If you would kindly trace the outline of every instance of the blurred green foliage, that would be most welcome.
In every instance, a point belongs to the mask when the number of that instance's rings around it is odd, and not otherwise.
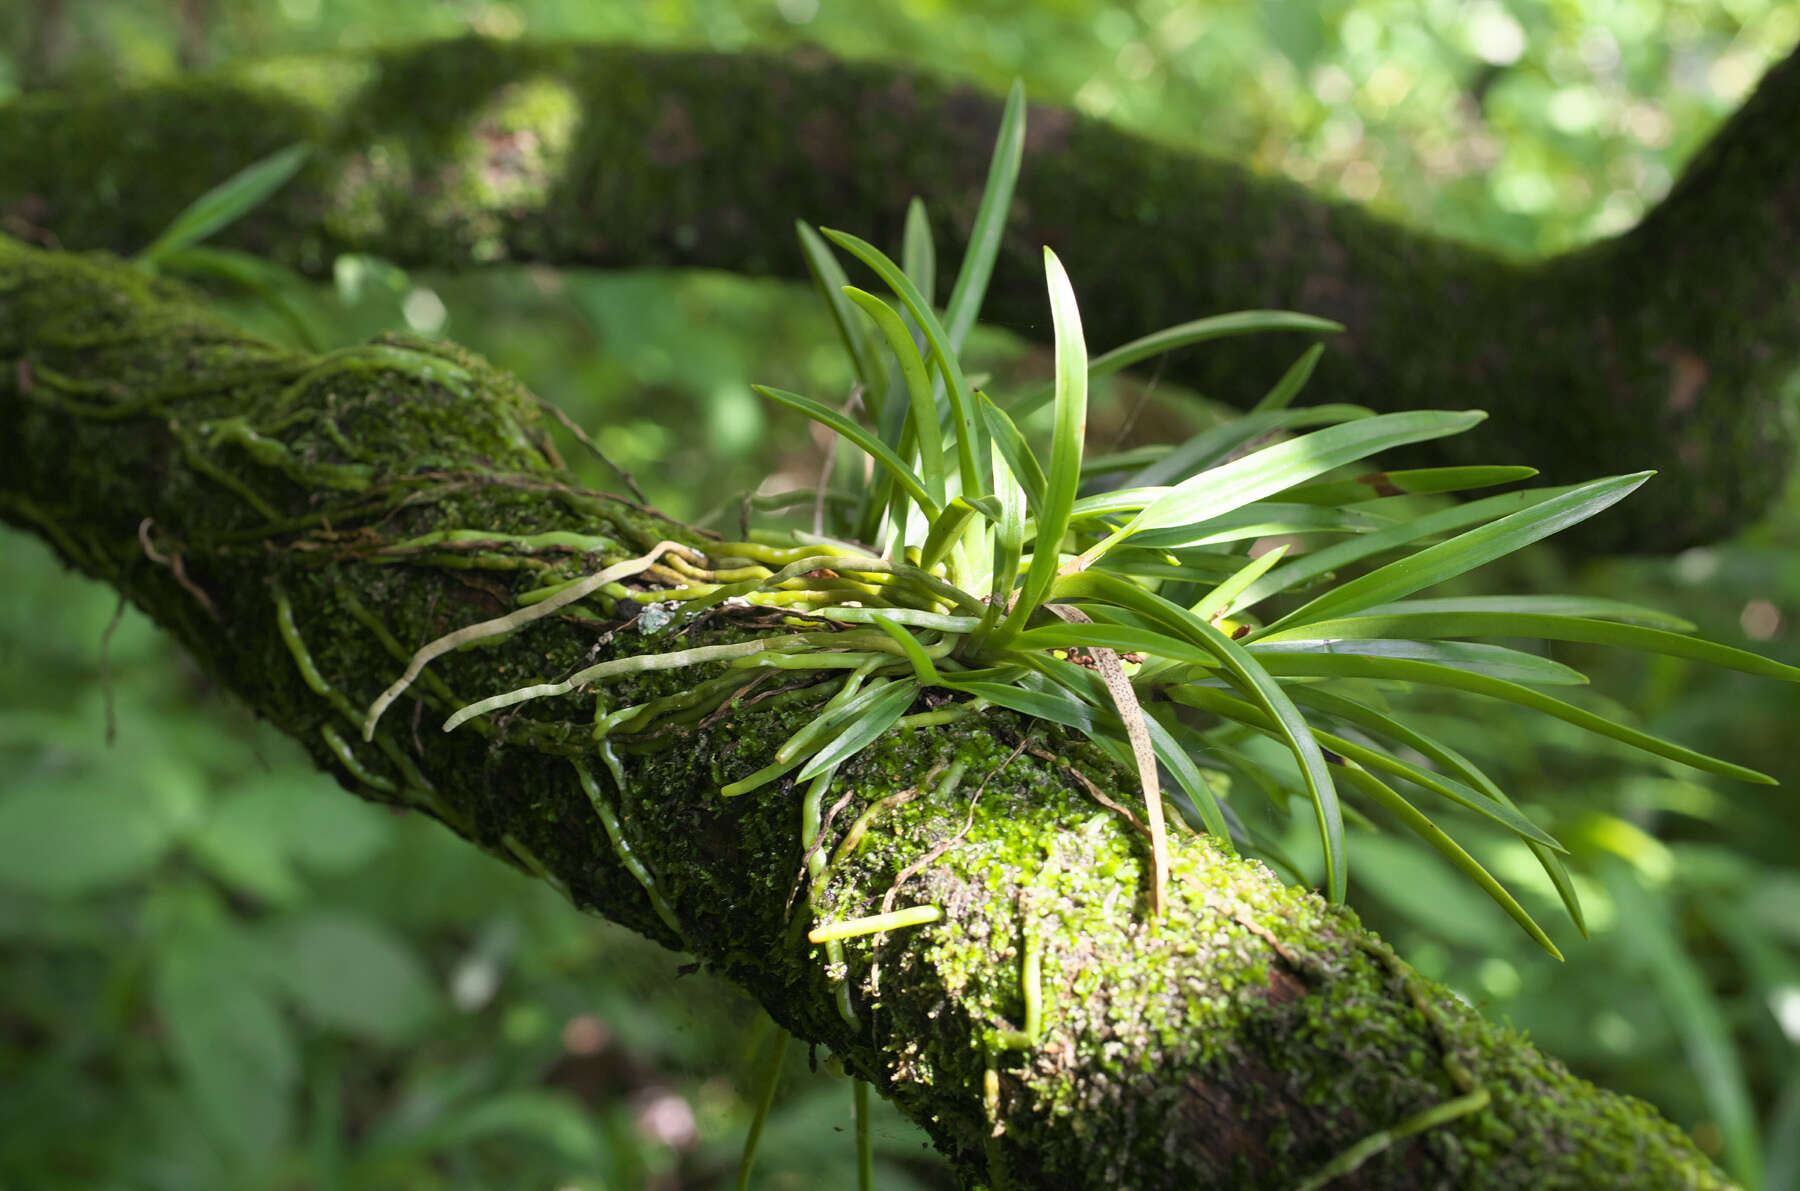
[[[745,999],[643,941],[570,911],[554,894],[427,825],[352,801],[218,692],[134,611],[113,619],[113,596],[64,572],[33,540],[7,530],[0,548],[0,1064],[0,1185],[40,1187],[712,1187],[729,1185],[766,1029]],[[1318,4],[981,0],[528,2],[37,0],[0,7],[0,102],[23,90],[149,79],[243,58],[459,34],[562,36],[735,49],[815,42],[844,55],[898,58],[999,89],[1018,74],[1036,100],[1067,103],[1149,134],[1277,171],[1436,230],[1523,254],[1554,250],[1628,226],[1800,30],[1793,0],[1339,0]],[[1748,1184],[1800,1188],[1800,761],[1790,746],[1800,695],[1733,674],[1571,648],[1564,659],[1596,676],[1591,707],[1782,777],[1782,791],[1730,786],[1672,767],[1614,766],[1543,725],[1461,716],[1447,698],[1430,730],[1471,752],[1511,759],[1496,777],[1575,850],[1594,940],[1558,937],[1571,962],[1556,966],[1426,851],[1365,834],[1352,837],[1355,903],[1410,960],[1604,1084],[1651,1098]],[[800,419],[761,406],[747,381],[824,394],[849,384],[822,311],[786,285],[719,276],[505,270],[478,276],[407,275],[377,259],[343,258],[334,285],[283,291],[312,334],[332,344],[397,327],[450,336],[487,354],[569,412],[673,516],[735,515],[741,493],[809,484],[821,455]],[[1702,634],[1800,664],[1800,492],[1734,541],[1666,560],[1581,560],[1540,549],[1482,586],[1577,590],[1659,605],[1698,621]],[[848,1087],[791,1061],[755,1170],[759,1187],[852,1184]],[[1123,383],[1091,427],[1095,447],[1175,436],[1202,412],[1165,386]],[[876,1139],[884,1188],[947,1185],[918,1132],[884,1109]],[[1495,837],[1482,858],[1531,897],[1536,866]],[[996,336],[980,345],[996,372],[1042,366],[1033,352]],[[242,317],[283,338],[296,326],[262,303],[222,294]],[[564,442],[588,481],[617,491],[617,478]],[[1551,891],[1535,890],[1545,922],[1556,918]],[[1504,397],[1468,396],[1504,418]]]

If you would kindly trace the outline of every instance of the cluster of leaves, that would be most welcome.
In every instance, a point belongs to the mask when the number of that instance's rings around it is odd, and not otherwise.
[[[1346,892],[1345,814],[1374,822],[1342,798],[1343,785],[1447,857],[1553,955],[1556,946],[1508,890],[1415,801],[1422,795],[1477,813],[1527,843],[1579,926],[1582,912],[1557,840],[1531,821],[1475,762],[1389,712],[1382,691],[1456,690],[1534,710],[1642,751],[1725,776],[1768,783],[1764,775],[1613,721],[1535,688],[1585,683],[1581,673],[1532,651],[1464,638],[1582,641],[1686,657],[1771,677],[1800,680],[1799,670],[1689,636],[1679,619],[1614,600],[1550,596],[1412,598],[1606,509],[1649,478],[1645,472],[1552,489],[1512,491],[1405,519],[1388,513],[1387,495],[1458,492],[1522,480],[1531,469],[1457,466],[1339,479],[1331,474],[1385,450],[1463,431],[1485,416],[1477,411],[1380,414],[1346,404],[1290,408],[1319,354],[1310,349],[1244,418],[1160,452],[1083,464],[1089,377],[1217,335],[1280,329],[1329,330],[1333,325],[1290,313],[1252,312],[1183,324],[1088,361],[1072,286],[1053,253],[1044,251],[1057,354],[1054,386],[1005,410],[965,377],[958,358],[992,266],[1023,144],[1024,102],[1016,86],[1006,110],[986,193],[942,319],[930,303],[936,257],[921,206],[910,209],[902,265],[846,232],[822,233],[881,277],[901,309],[849,284],[822,239],[803,227],[802,242],[860,379],[844,409],[787,391],[758,389],[831,429],[867,458],[843,492],[807,494],[840,537],[802,536],[846,551],[792,564],[777,580],[824,566],[868,572],[849,542],[867,541],[896,579],[869,599],[812,608],[809,616],[875,623],[896,642],[895,661],[861,668],[814,723],[783,750],[783,768],[807,760],[802,779],[835,767],[901,720],[921,688],[940,687],[1080,730],[1140,776],[1158,873],[1154,901],[1160,907],[1165,853],[1161,771],[1173,775],[1178,809],[1229,847],[1241,841],[1298,875],[1276,844],[1220,796],[1234,781],[1266,794],[1281,814],[1295,793],[1311,804],[1331,899]],[[1047,462],[1034,455],[1016,419],[1049,399],[1053,414]],[[1273,770],[1242,744],[1253,737],[1280,743],[1288,772]],[[1275,445],[1255,445],[1276,432],[1323,425]],[[1284,612],[1263,612],[1294,592],[1311,597]],[[1370,562],[1373,568],[1338,583],[1339,573]]]

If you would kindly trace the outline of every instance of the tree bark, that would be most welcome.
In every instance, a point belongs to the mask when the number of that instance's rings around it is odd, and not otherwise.
[[[522,593],[644,554],[665,538],[717,555],[722,544],[615,498],[574,488],[556,465],[520,385],[454,346],[394,339],[313,358],[250,340],[181,291],[107,258],[37,251],[0,236],[0,516],[43,535],[70,564],[119,588],[182,641],[217,679],[297,740],[351,793],[434,815],[471,842],[562,889],[574,903],[692,954],[753,994],[787,1030],[829,1049],[927,1129],[970,1187],[1296,1187],[1311,1173],[1336,1169],[1334,1187],[1685,1188],[1727,1185],[1690,1142],[1646,1105],[1592,1086],[1405,967],[1353,917],[1198,836],[1175,838],[1166,916],[1148,921],[1149,848],[1120,814],[1135,780],[1056,728],[989,709],[951,722],[923,712],[840,770],[819,832],[803,828],[803,792],[787,778],[729,799],[719,789],[766,764],[777,743],[818,712],[803,670],[739,687],[733,700],[612,752],[591,731],[595,715],[730,677],[721,664],[639,672],[438,731],[457,706],[609,659],[769,637],[789,630],[764,609],[716,609],[676,633],[631,618],[655,597],[653,574],[436,661],[363,743],[362,713],[419,646],[461,626],[514,611]],[[894,906],[937,905],[941,922],[847,940],[837,959],[806,942],[814,921],[844,922]],[[817,841],[832,862],[807,883],[806,846]],[[956,712],[928,690],[919,707]]]
[[[1654,467],[1665,474],[1613,515],[1580,526],[1576,539],[1595,549],[1667,551],[1732,534],[1778,497],[1795,451],[1794,379],[1800,356],[1800,153],[1793,152],[1800,58],[1774,69],[1663,203],[1631,234],[1536,264],[1512,261],[1315,198],[1298,186],[1146,141],[1062,110],[1033,108],[1024,174],[986,317],[1028,336],[1048,338],[1035,267],[1041,244],[1054,246],[1076,280],[1091,342],[1103,349],[1171,323],[1231,309],[1279,306],[1335,318],[1349,327],[1320,365],[1312,393],[1381,409],[1480,406],[1496,413],[1479,431],[1419,449],[1440,460],[1532,464],[1559,483]],[[276,62],[130,92],[27,96],[0,110],[0,226],[72,247],[135,251],[200,190],[266,153],[299,140],[317,151],[302,179],[227,234],[230,242],[321,275],[340,251],[371,252],[410,266],[453,267],[514,260],[606,266],[697,266],[804,277],[791,229],[796,216],[895,244],[908,196],[928,199],[943,243],[962,244],[980,193],[999,106],[985,93],[879,65],[838,63],[814,51],[775,57],[466,41]],[[1299,352],[1290,338],[1262,335],[1171,358],[1163,374],[1226,402],[1254,400]]]

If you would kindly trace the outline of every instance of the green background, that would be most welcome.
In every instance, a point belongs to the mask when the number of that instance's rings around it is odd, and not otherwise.
[[[593,919],[433,826],[351,800],[214,688],[135,611],[117,619],[112,594],[65,571],[32,539],[8,529],[0,546],[0,1188],[729,1187],[768,1031],[754,1005],[671,955]],[[1800,4],[1607,0],[1303,3],[887,2],[406,3],[401,0],[285,0],[264,4],[96,0],[8,5],[0,14],[0,103],[27,90],[142,82],[274,53],[320,53],[454,34],[588,38],[727,50],[815,43],[847,56],[892,58],[1001,89],[1017,75],[1035,100],[1068,104],[1164,139],[1282,173],[1421,226],[1528,257],[1624,229],[1666,190],[1685,159],[1800,34]],[[1430,730],[1487,759],[1533,815],[1577,850],[1593,941],[1552,928],[1570,961],[1557,966],[1424,850],[1367,834],[1352,837],[1353,902],[1414,963],[1600,1082],[1650,1098],[1748,1184],[1800,1187],[1800,762],[1790,744],[1800,705],[1794,690],[1692,666],[1572,649],[1559,656],[1595,676],[1589,706],[1784,778],[1784,789],[1749,788],[1581,749],[1555,725],[1459,717],[1447,702]],[[810,295],[784,285],[722,276],[505,269],[477,276],[407,274],[377,259],[342,258],[333,284],[289,295],[336,342],[399,327],[452,337],[485,353],[566,409],[672,516],[703,516],[721,495],[809,484],[819,451],[799,419],[762,407],[747,382],[839,393],[849,377]],[[1656,604],[1696,619],[1706,636],[1800,664],[1800,489],[1730,542],[1663,560],[1585,560],[1543,548],[1482,579],[1483,590],[1573,589]],[[849,1085],[793,1052],[757,1166],[757,1187],[852,1185]],[[1124,381],[1093,421],[1094,445],[1180,434],[1204,410],[1167,387]],[[885,1107],[877,1121],[878,1186],[948,1186],[921,1135]],[[1482,855],[1547,924],[1560,917],[1523,850],[1494,837]],[[993,335],[977,345],[985,367],[1006,376],[1043,371],[1041,351]],[[1505,417],[1504,394],[1466,399]]]

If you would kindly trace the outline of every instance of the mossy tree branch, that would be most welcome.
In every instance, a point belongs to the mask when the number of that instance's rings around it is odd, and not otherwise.
[[[118,587],[179,638],[217,679],[292,736],[351,793],[431,813],[500,859],[534,871],[581,905],[692,954],[754,994],[789,1031],[830,1048],[928,1129],[971,1187],[1292,1187],[1356,1145],[1408,1120],[1428,1124],[1332,1182],[1341,1187],[1425,1186],[1687,1188],[1725,1185],[1698,1150],[1644,1104],[1595,1088],[1404,968],[1353,917],[1192,835],[1175,839],[1166,917],[1147,923],[1148,845],[1110,808],[1130,801],[1133,778],[1056,729],[992,711],[896,731],[840,771],[818,841],[832,861],[808,884],[802,792],[788,780],[730,799],[719,788],[766,764],[776,743],[818,712],[802,671],[739,690],[739,699],[616,752],[618,784],[591,732],[599,696],[620,707],[724,677],[721,668],[646,672],[438,732],[450,711],[484,695],[562,676],[596,661],[787,632],[765,610],[719,610],[679,638],[624,623],[649,592],[560,609],[500,639],[439,657],[363,743],[362,713],[418,646],[452,629],[511,611],[520,593],[640,555],[663,538],[714,551],[718,543],[618,500],[573,488],[552,460],[518,384],[452,347],[396,340],[314,358],[251,341],[172,288],[107,258],[42,252],[0,237],[0,516],[44,535],[71,564]],[[940,908],[941,921],[844,942],[840,968],[804,939],[814,916],[835,922],[922,903]]]
[[[1104,349],[1163,325],[1230,309],[1278,306],[1334,318],[1350,327],[1321,365],[1314,392],[1380,409],[1476,405],[1498,413],[1481,431],[1431,448],[1458,461],[1529,463],[1560,483],[1653,467],[1665,474],[1617,514],[1582,528],[1589,546],[1664,551],[1733,533],[1777,496],[1795,451],[1793,382],[1800,359],[1800,155],[1792,150],[1793,113],[1800,108],[1800,57],[1781,63],[1643,225],[1621,238],[1533,265],[1513,262],[1315,198],[1298,186],[1164,147],[1060,110],[1034,109],[1024,175],[986,316],[1030,336],[1048,338],[1034,265],[1042,244],[1054,246],[1076,280],[1092,343]],[[998,106],[987,94],[887,67],[836,62],[816,52],[774,56],[663,53],[636,48],[468,42],[280,61],[130,92],[28,95],[0,110],[0,224],[71,247],[135,251],[199,191],[267,152],[299,140],[318,149],[303,179],[228,234],[236,244],[320,274],[340,250],[370,251],[407,265],[451,267],[511,260],[606,266],[699,266],[803,277],[790,230],[794,217],[844,226],[882,243],[897,243],[906,197],[922,194],[942,219],[944,243],[961,243],[979,197]],[[1165,374],[1228,400],[1262,391],[1294,356],[1293,343],[1262,336],[1170,360]]]

